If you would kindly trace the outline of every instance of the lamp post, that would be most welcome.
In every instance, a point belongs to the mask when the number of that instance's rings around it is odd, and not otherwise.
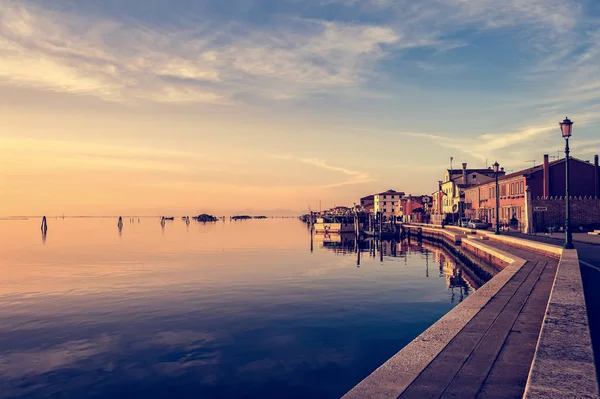
[[[569,145],[569,139],[572,134],[572,128],[573,122],[566,117],[559,125],[561,129],[562,136],[565,140],[565,173],[566,179],[565,184],[565,200],[566,206],[565,213],[566,211],[565,220],[565,243],[563,247],[566,249],[573,249],[574,247],[572,240],[572,235],[570,223],[570,209],[569,186],[569,156],[570,152]]]
[[[499,187],[499,171],[500,171],[498,162],[493,163],[493,169],[495,173],[495,181],[496,185],[495,192],[496,205],[495,222],[495,234],[498,235],[500,234],[499,223],[499,210],[500,206]]]

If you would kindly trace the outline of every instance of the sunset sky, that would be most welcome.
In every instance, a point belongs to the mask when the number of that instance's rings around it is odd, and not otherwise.
[[[465,161],[474,168],[499,161],[509,172],[541,162],[543,153],[554,155],[565,146],[556,123],[567,115],[574,121],[573,156],[588,160],[600,151],[600,2],[560,0],[144,0],[0,0],[0,215],[79,215],[235,213],[297,213],[311,207],[353,204],[360,196],[393,188],[414,194],[433,193],[453,155],[455,168]]]

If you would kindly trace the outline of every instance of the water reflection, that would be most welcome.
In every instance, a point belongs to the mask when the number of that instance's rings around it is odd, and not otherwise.
[[[0,222],[3,275],[0,290],[0,398],[92,397],[104,399],[186,397],[213,398],[338,398],[479,287],[475,278],[443,248],[426,242],[383,240],[357,240],[352,236],[314,235],[296,220],[273,219],[240,223],[192,223],[191,230],[181,218],[169,223],[169,235],[157,229],[155,217],[140,225],[130,225],[125,240],[114,234],[114,219],[69,219],[52,224],[52,239],[42,246],[36,233],[40,220]]]
[[[400,241],[393,239],[381,239],[370,237],[358,240],[354,234],[311,234],[311,252],[313,248],[313,241],[323,249],[342,255],[354,254],[356,258],[356,265],[360,268],[361,260],[361,254],[367,254],[372,258],[379,258],[379,262],[385,262],[387,258],[402,258],[406,266],[410,255],[419,254],[423,255],[424,277],[430,279],[430,257],[432,262],[439,265],[439,278],[444,278],[446,282],[446,287],[451,291],[450,302],[462,302],[472,291],[477,289],[488,280],[477,276],[477,272],[461,262],[442,245],[421,240],[407,239]]]

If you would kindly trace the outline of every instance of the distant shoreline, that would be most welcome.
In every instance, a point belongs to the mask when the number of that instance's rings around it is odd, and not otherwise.
[[[163,216],[149,215],[107,215],[101,216],[79,215],[74,216],[50,215],[34,215],[32,216],[0,216],[0,221],[15,220],[23,220],[34,219],[39,218],[40,219],[45,216],[49,219],[56,219],[93,218],[117,218],[121,217],[126,218],[160,218]],[[265,218],[296,218],[299,216],[278,216],[265,216]],[[182,215],[180,216],[174,216],[177,217],[181,217],[186,215]],[[259,216],[263,215],[256,215]]]

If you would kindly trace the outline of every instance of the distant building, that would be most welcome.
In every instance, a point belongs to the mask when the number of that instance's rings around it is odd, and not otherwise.
[[[372,212],[374,208],[374,195],[369,195],[360,199],[360,205],[363,209],[364,211],[368,212]]]
[[[395,209],[395,215],[405,222],[415,222],[419,223],[424,221],[423,218],[425,214],[429,212],[432,205],[432,196],[426,195],[408,195],[400,199]]]
[[[543,164],[499,177],[499,193],[496,192],[495,180],[466,188],[464,196],[466,205],[465,213],[466,217],[478,218],[493,224],[496,224],[496,195],[500,196],[500,207],[499,222],[506,225],[512,218],[516,219],[524,232],[530,232],[533,227],[537,226],[536,231],[542,231],[546,227],[559,226],[564,223],[565,168],[565,158],[550,162],[547,153],[544,157]],[[581,197],[581,221],[575,220],[575,225],[600,223],[600,202],[594,199],[599,195],[600,183],[599,178],[598,159],[596,155],[594,164],[574,158],[570,159],[570,195],[579,201]],[[553,209],[562,214],[553,215]],[[588,198],[584,205],[583,198]]]
[[[400,192],[389,189],[391,190],[374,195],[374,200],[373,211],[376,213],[381,212],[384,216],[389,217],[394,215],[396,205],[397,205],[401,198],[403,198],[405,194],[404,192]]]
[[[343,206],[337,206],[335,207],[325,211],[324,213],[329,215],[342,216],[352,215],[354,213],[354,209],[349,207]]]
[[[438,190],[432,193],[431,198],[432,196],[432,205],[429,212],[430,216],[430,223],[435,224],[440,224],[444,218],[443,209],[444,193],[442,190],[442,181],[438,181]]]

